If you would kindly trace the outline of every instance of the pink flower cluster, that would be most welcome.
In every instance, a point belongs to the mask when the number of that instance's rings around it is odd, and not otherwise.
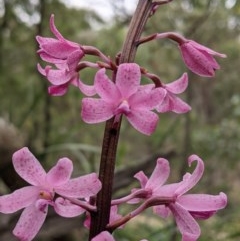
[[[85,55],[87,53],[99,55],[104,61],[108,62],[108,58],[106,57],[93,47],[83,46],[74,42],[65,39],[62,35],[57,29],[54,23],[54,15],[51,15],[50,20],[50,28],[52,32],[56,38],[51,38],[39,36],[36,36],[36,39],[39,44],[40,49],[37,52],[42,60],[53,65],[54,67],[48,65],[43,69],[39,63],[38,66],[38,70],[42,75],[46,77],[51,84],[48,90],[49,94],[55,96],[59,96],[63,95],[67,92],[69,85],[72,85],[79,88],[83,93],[87,95],[91,95],[95,94],[94,88],[85,84],[80,80],[78,70],[80,61]],[[98,68],[98,64],[92,64],[87,62],[86,64],[85,62],[86,68],[89,64],[89,67]]]
[[[57,39],[38,36],[36,37],[40,47],[38,52],[42,60],[55,65],[55,70],[50,66],[46,66],[44,70],[39,64],[38,69],[49,81],[53,85],[49,87],[49,93],[53,95],[61,95],[65,94],[70,84],[76,86],[86,95],[91,96],[96,94],[101,98],[93,98],[87,97],[82,99],[82,108],[81,115],[83,120],[88,123],[96,123],[103,122],[113,117],[117,123],[121,115],[125,115],[127,119],[135,129],[144,134],[149,135],[153,133],[156,128],[158,121],[158,116],[154,111],[161,113],[172,111],[176,113],[185,113],[191,110],[191,107],[177,96],[185,91],[188,85],[188,77],[186,73],[177,80],[171,83],[165,84],[160,81],[157,85],[141,85],[141,67],[135,63],[130,63],[120,64],[119,66],[93,47],[80,45],[65,39],[56,28],[54,22],[53,14],[50,19],[50,29]],[[216,69],[220,68],[213,56],[225,57],[225,55],[216,52],[191,40],[188,40],[177,34],[171,32],[169,33],[156,34],[155,39],[164,38],[170,38],[178,42],[184,62],[193,72],[202,76],[213,77]],[[90,86],[84,84],[79,77],[80,66],[96,68],[100,68],[95,77],[94,84]],[[103,63],[93,63],[80,61],[87,54],[92,54],[100,57]],[[105,74],[106,68],[112,70],[116,75],[116,79],[112,80]]]
[[[84,55],[84,53],[79,44],[66,40],[56,28],[54,24],[54,16],[52,15],[50,19],[50,29],[57,39],[38,36],[36,38],[39,44],[40,48],[38,52],[42,60],[55,65],[56,69],[52,69],[52,67],[48,66],[44,69],[38,64],[38,69],[40,73],[46,77],[52,85],[49,89],[49,93],[52,95],[62,95],[66,93],[69,84],[74,84],[72,85],[78,86],[78,74],[77,67],[78,63]]]
[[[47,216],[48,206],[52,206],[57,214],[61,216],[70,218],[80,215],[87,211],[87,218],[84,224],[89,229],[91,220],[90,221],[89,211],[96,211],[95,207],[90,205],[86,200],[98,193],[101,188],[101,184],[95,173],[90,174],[80,177],[70,179],[73,168],[72,162],[67,158],[62,158],[46,173],[38,161],[29,150],[25,147],[14,153],[13,158],[13,164],[16,171],[21,177],[31,185],[17,190],[11,194],[0,196],[0,212],[8,214],[24,209],[18,222],[12,233],[21,241],[31,241],[39,231]],[[141,170],[135,176],[141,184],[141,188],[133,189],[131,194],[125,197],[112,201],[111,215],[108,229],[112,229],[121,228],[126,222],[140,214],[149,207],[153,207],[154,213],[164,218],[168,217],[171,212],[174,216],[178,227],[182,235],[182,241],[196,241],[200,235],[200,228],[195,219],[207,219],[216,213],[216,211],[225,207],[227,203],[227,197],[223,192],[218,195],[198,194],[185,194],[196,185],[202,176],[204,171],[204,162],[197,156],[192,154],[187,161],[190,166],[195,160],[197,163],[196,167],[192,174],[188,173],[184,175],[183,180],[177,183],[165,184],[170,172],[169,162],[163,158],[159,158],[155,167],[149,179]],[[118,206],[126,202],[134,204],[141,203],[139,207],[124,217],[118,213]],[[107,232],[103,232],[93,239],[95,241],[107,240],[112,241],[113,237]]]
[[[136,174],[135,176],[139,181],[141,185],[141,189],[133,189],[133,195],[136,191],[138,194],[140,190],[145,191],[145,202],[151,199],[151,203],[158,202],[159,200],[167,198],[171,201],[165,205],[154,205],[153,210],[156,214],[164,218],[168,217],[170,212],[172,213],[175,218],[179,231],[181,232],[183,241],[196,241],[200,235],[200,228],[195,219],[206,219],[215,214],[217,210],[225,208],[227,204],[227,197],[223,192],[218,195],[198,194],[185,194],[196,185],[202,176],[204,171],[204,162],[197,155],[193,155],[188,158],[188,164],[191,165],[194,161],[198,161],[196,167],[192,174],[188,173],[185,174],[181,182],[170,184],[164,184],[169,176],[170,171],[169,162],[163,158],[159,158],[155,168],[149,179],[142,171]],[[132,203],[136,203],[140,202],[140,199],[134,199],[129,202]]]

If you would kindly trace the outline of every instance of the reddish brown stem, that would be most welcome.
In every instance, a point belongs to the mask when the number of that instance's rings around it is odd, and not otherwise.
[[[107,225],[109,222],[111,204],[114,173],[116,157],[117,148],[121,123],[121,117],[118,123],[114,123],[114,118],[108,120],[106,124],[103,142],[99,174],[99,178],[102,183],[102,190],[98,193],[96,203],[97,209],[97,213],[91,213],[91,223],[89,236],[89,240],[90,240],[97,235],[103,231],[107,229]],[[119,59],[119,64],[129,62],[133,62],[136,54],[137,48],[136,42],[138,41],[140,37],[144,27],[151,13],[152,5],[152,0],[139,0],[136,10],[131,21],[128,33],[125,42],[124,42],[121,55]],[[113,79],[114,82],[114,76]]]
[[[130,213],[119,219],[111,223],[107,226],[109,232],[112,232],[119,227],[123,225],[130,220],[138,215],[146,209],[153,206],[163,205],[167,205],[176,201],[174,197],[162,197],[158,196],[160,197],[152,197],[148,199],[143,203],[136,209]]]

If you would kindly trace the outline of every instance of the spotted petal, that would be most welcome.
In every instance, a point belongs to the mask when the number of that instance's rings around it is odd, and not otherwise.
[[[48,206],[46,205],[44,209],[42,210],[38,209],[35,205],[36,204],[32,204],[32,205],[24,209],[16,226],[13,231],[13,233],[19,240],[24,241],[31,241],[36,236],[43,224],[45,220],[46,219]]]
[[[212,55],[213,55],[224,58],[228,57],[226,55],[215,51],[207,47],[196,42],[192,40],[188,41],[197,48],[202,51],[204,51]]]
[[[57,29],[54,22],[54,14],[51,14],[50,21],[50,27],[51,31],[55,36],[56,38],[60,40],[65,41],[64,37],[62,35]]]
[[[77,51],[73,51],[72,54],[71,52],[67,58],[67,62],[68,70],[71,71],[76,71],[76,68],[78,63],[84,55],[83,51],[79,50],[75,50]]]
[[[182,185],[176,190],[175,195],[178,196],[179,196],[185,193],[189,190],[196,185],[196,184],[201,178],[203,174],[204,170],[204,164],[201,158],[200,158],[196,155],[191,155],[188,159],[188,163],[190,167],[193,161],[197,161],[197,165],[193,173],[187,178],[186,178],[182,181]]]
[[[45,182],[46,173],[45,171],[39,162],[36,158],[29,150],[26,146],[13,154],[13,162],[14,168],[19,175],[26,181],[30,184],[36,186],[38,186]]]
[[[185,91],[188,85],[188,77],[187,73],[184,73],[180,78],[171,83],[167,84],[166,85],[166,89],[172,93],[175,94],[179,94]]]
[[[87,96],[92,96],[96,94],[96,90],[94,85],[86,85],[86,84],[82,82],[82,80],[75,78],[72,82],[72,84],[80,89],[82,93],[86,95]]]
[[[105,69],[100,69],[96,74],[94,84],[96,91],[101,98],[105,101],[110,103],[120,99],[121,97],[121,95],[115,84],[111,81],[105,73]]]
[[[178,97],[171,93],[167,93],[162,103],[156,108],[158,112],[163,113],[171,111],[176,113],[178,114],[185,113],[191,110],[191,107],[185,102]]]
[[[63,217],[65,217],[69,218],[78,216],[85,212],[85,209],[82,208],[78,206],[73,204],[69,201],[60,197],[55,200],[54,209],[56,212],[58,214]]]
[[[108,103],[101,99],[87,98],[83,98],[82,101],[82,106],[81,115],[83,120],[87,123],[99,123],[107,120],[114,116],[114,107],[112,104]]]
[[[201,76],[209,77],[213,77],[215,74],[215,70],[220,68],[218,64],[211,54],[201,49],[196,48],[192,43],[193,42],[189,41],[184,43],[179,46],[180,48],[183,59],[187,67],[193,72]]]
[[[135,129],[142,133],[147,135],[151,135],[154,131],[156,128],[158,120],[158,115],[153,112],[146,110],[136,110],[138,111],[133,111],[128,114],[127,117],[128,120]]]
[[[41,190],[37,187],[33,186],[28,186],[17,190],[10,194],[6,195],[0,196],[0,212],[7,214],[9,213],[13,213],[19,210],[28,206],[34,202],[36,201],[39,196],[39,191]]]
[[[156,166],[145,187],[146,189],[149,188],[153,190],[158,188],[164,184],[169,176],[170,170],[169,162],[165,159],[163,158],[159,158],[158,157]]]
[[[68,82],[73,78],[75,73],[74,72],[70,72],[65,69],[55,69],[49,68],[47,69],[46,70],[46,76],[50,83],[54,85],[62,85]]]
[[[133,176],[140,182],[141,188],[145,188],[146,185],[148,181],[148,177],[145,175],[143,171],[140,171]]]
[[[119,65],[116,77],[116,85],[120,91],[123,98],[127,98],[133,94],[138,90],[140,84],[141,76],[140,68],[137,64],[133,63],[126,63],[128,64],[123,64]]]
[[[53,187],[55,187],[61,185],[65,183],[70,179],[73,169],[73,165],[71,160],[67,158],[61,158],[57,163],[47,174],[46,179],[49,184]]]
[[[50,86],[48,88],[48,93],[53,96],[61,96],[65,94],[66,94],[68,89],[69,83],[67,83],[60,85],[58,85],[54,86],[56,85]]]
[[[188,194],[178,197],[177,202],[182,206],[189,211],[195,211],[199,212],[210,211],[215,211],[221,209],[225,207],[227,203],[227,198],[225,194],[224,193],[220,193],[219,195],[198,194]]]
[[[73,52],[77,50],[77,48],[72,46],[71,46],[65,42],[60,42],[62,41],[55,40],[55,41],[44,43],[41,45],[41,49],[53,57],[60,59],[67,59],[68,56]]]
[[[71,179],[66,183],[60,186],[55,188],[56,193],[57,193],[64,196],[76,198],[87,198],[91,196],[96,195],[101,188],[101,184],[95,172],[91,174],[85,175],[80,177]]]
[[[38,53],[40,57],[43,61],[57,65],[58,64],[66,64],[66,60],[61,59],[57,59],[53,57],[45,52],[41,50],[39,50]]]
[[[135,110],[136,109],[146,109],[151,110],[155,108],[157,106],[161,104],[164,98],[166,93],[164,89],[160,88],[157,88],[150,91],[148,90],[144,90],[142,87],[141,91],[139,91],[132,95],[129,99],[130,106],[133,106]]]
[[[201,231],[199,226],[198,224],[187,210],[186,210],[181,206],[179,204],[175,203],[176,204],[170,204],[169,207],[173,214],[177,224],[179,230],[182,235],[182,241],[196,241],[200,235]]]

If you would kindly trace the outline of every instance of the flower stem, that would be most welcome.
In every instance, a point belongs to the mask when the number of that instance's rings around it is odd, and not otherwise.
[[[97,211],[96,206],[92,205],[85,201],[80,200],[75,198],[68,197],[61,195],[61,197],[69,201],[73,204],[78,206],[90,212],[95,212]]]
[[[175,201],[174,197],[162,197],[158,196],[160,197],[152,197],[148,199],[137,208],[130,213],[126,215],[118,220],[115,221],[107,226],[109,232],[112,232],[117,228],[123,225],[130,220],[137,216],[141,213],[146,209],[153,206],[163,205],[167,205],[171,203],[175,202]]]
[[[91,212],[91,223],[89,236],[89,240],[90,240],[97,235],[103,231],[107,229],[107,225],[109,222],[111,204],[114,173],[116,157],[119,135],[121,123],[121,117],[119,121],[114,123],[114,117],[107,121],[106,124],[102,147],[101,161],[100,163],[99,178],[102,183],[102,190],[98,193],[96,203],[97,208],[97,212]],[[126,39],[123,45],[122,52],[119,61],[120,65],[122,63],[133,62],[136,54],[137,48],[137,42],[140,38],[141,34],[148,19],[151,13],[152,9],[152,0],[139,0],[136,10],[132,18]],[[113,80],[114,82],[114,75]]]

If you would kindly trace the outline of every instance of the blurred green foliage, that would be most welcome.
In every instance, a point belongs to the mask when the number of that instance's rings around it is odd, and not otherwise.
[[[200,241],[208,240],[227,241],[239,240],[240,234],[240,225],[239,221],[240,209],[239,184],[240,154],[240,85],[239,81],[240,69],[240,1],[228,0],[182,0],[163,5],[148,22],[144,35],[167,31],[176,31],[219,52],[227,54],[228,59],[218,59],[221,68],[213,79],[201,78],[189,72],[190,87],[183,96],[192,107],[191,113],[184,115],[168,114],[160,115],[160,121],[156,132],[150,137],[146,137],[140,134],[123,121],[122,134],[118,151],[118,161],[117,165],[122,167],[143,159],[149,155],[159,152],[165,153],[170,150],[174,150],[177,154],[176,160],[170,160],[172,169],[172,179],[177,182],[186,166],[186,157],[194,152],[206,161],[206,172],[200,186],[195,189],[199,192],[204,192],[216,194],[220,191],[225,191],[229,197],[229,203],[228,208],[212,219],[200,223],[202,230]],[[130,16],[124,13],[120,13],[110,22],[106,22],[95,12],[86,10],[69,8],[59,1],[47,0],[42,1],[18,0],[1,0],[0,5],[1,11],[0,30],[0,116],[12,123],[22,132],[26,139],[26,143],[37,156],[44,158],[46,166],[51,166],[52,162],[62,155],[69,155],[75,162],[78,172],[85,173],[92,170],[97,170],[104,124],[94,125],[87,125],[80,120],[81,95],[77,89],[70,88],[68,94],[62,97],[48,97],[47,92],[47,81],[36,71],[36,64],[40,61],[36,55],[37,45],[34,36],[40,32],[44,36],[50,36],[48,23],[50,14],[54,12],[56,26],[66,38],[87,45],[94,45],[107,55],[113,58],[121,51],[121,47],[126,34]],[[172,42],[165,40],[158,40],[139,47],[136,61],[150,71],[159,75],[163,82],[170,82],[180,77],[183,72],[188,72],[182,61],[177,46]],[[181,240],[172,222],[164,222],[148,213],[139,221],[135,221],[123,230],[116,232],[116,236],[121,240],[138,240],[144,237],[150,240]],[[81,73],[81,78],[87,83],[92,83],[95,71],[87,69]]]

